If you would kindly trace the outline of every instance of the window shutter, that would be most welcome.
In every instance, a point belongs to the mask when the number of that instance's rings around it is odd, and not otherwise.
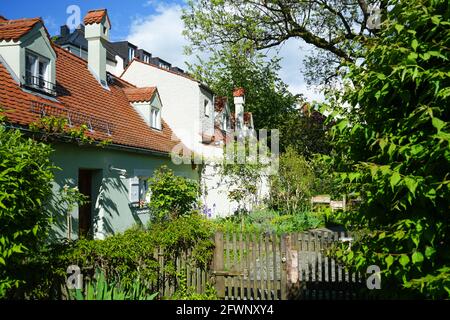
[[[129,179],[129,201],[132,203],[139,202],[139,178],[135,177]]]

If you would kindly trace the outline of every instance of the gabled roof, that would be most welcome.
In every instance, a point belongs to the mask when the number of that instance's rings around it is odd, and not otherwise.
[[[151,129],[131,105],[124,90],[136,87],[110,74],[112,80],[109,84],[109,91],[103,88],[88,69],[86,61],[56,45],[55,50],[57,54],[56,67],[56,74],[57,86],[60,92],[55,101],[22,90],[12,77],[5,66],[0,62],[0,106],[8,112],[6,114],[11,123],[26,126],[39,119],[40,115],[36,113],[36,109],[32,106],[37,104],[50,110],[62,111],[63,117],[71,113],[84,121],[91,119],[98,123],[98,127],[106,126],[112,131],[110,136],[106,130],[96,129],[90,134],[93,138],[100,140],[111,139],[113,144],[168,154],[179,141],[176,139],[172,140],[172,132],[168,125],[162,120],[162,131]]]
[[[33,28],[38,22],[42,23],[41,18],[32,18],[30,19],[8,20],[0,20],[0,40],[11,41],[9,40],[17,41],[23,36],[33,29]]]
[[[156,87],[146,87],[142,88],[128,88],[124,89],[125,94],[130,102],[147,102],[151,101],[151,100],[157,91]]]
[[[107,12],[107,9],[95,9],[97,10],[92,10],[88,11],[88,12],[84,18],[84,24],[86,25],[93,24],[102,23],[104,18],[106,18],[108,20],[110,27],[111,25]]]

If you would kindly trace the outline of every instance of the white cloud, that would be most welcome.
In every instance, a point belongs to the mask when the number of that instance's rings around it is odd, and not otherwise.
[[[139,47],[144,49],[176,66],[186,68],[184,61],[193,62],[196,58],[183,55],[183,47],[189,43],[182,34],[184,26],[181,18],[182,6],[175,4],[158,4],[153,0],[149,0],[144,6],[155,6],[155,13],[144,17],[139,17],[132,23],[127,40]],[[310,49],[309,45],[298,39],[290,39],[277,49],[277,53],[274,49],[268,51],[269,55],[277,54],[282,57],[280,75],[281,79],[288,84],[292,93],[297,94],[301,93],[310,100],[323,100],[323,95],[316,93],[314,88],[308,88],[304,80],[302,73],[304,56]]]
[[[141,48],[150,52],[153,56],[162,58],[170,63],[174,66],[185,67],[184,62],[189,59],[183,54],[183,47],[188,44],[182,33],[184,27],[181,18],[181,6],[177,5],[158,5],[155,9],[156,13],[136,20],[132,23],[127,40]]]

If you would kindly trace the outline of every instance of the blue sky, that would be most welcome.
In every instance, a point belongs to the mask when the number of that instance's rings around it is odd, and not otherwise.
[[[51,35],[55,35],[59,33],[59,27],[64,24],[69,16],[66,12],[67,8],[72,5],[80,6],[82,18],[89,9],[107,8],[113,25],[112,40],[123,40],[128,36],[132,22],[136,20],[156,13],[155,9],[159,5],[171,5],[182,4],[184,1],[165,1],[125,0],[121,1],[113,0],[80,0],[36,1],[24,0],[20,1],[14,0],[1,0],[0,5],[0,14],[9,19],[36,17],[42,17]]]
[[[112,25],[111,36],[111,41],[127,40],[150,52],[155,56],[158,56],[178,67],[186,68],[185,62],[195,62],[194,57],[184,56],[183,47],[189,43],[182,35],[183,25],[180,17],[182,8],[185,4],[185,0],[121,0],[32,0],[0,0],[0,14],[10,19],[37,17],[42,17],[48,30],[51,35],[58,35],[60,26],[65,24],[69,16],[66,12],[69,6],[76,5],[80,7],[82,19],[88,10],[102,8],[107,8]],[[302,74],[303,67],[302,60],[309,48],[299,40],[291,39],[280,48],[279,54],[283,59],[281,63],[280,77],[287,83],[293,93],[302,93],[310,99],[322,99],[322,96],[306,86]]]

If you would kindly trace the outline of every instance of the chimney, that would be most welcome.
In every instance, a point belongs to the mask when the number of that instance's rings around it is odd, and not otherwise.
[[[64,25],[60,27],[60,35],[62,38],[66,38],[70,33],[70,30],[68,26],[66,25]]]
[[[243,129],[244,121],[244,114],[245,94],[245,90],[242,88],[237,88],[233,91],[234,103],[235,107],[236,127],[235,129],[239,130]]]
[[[84,19],[85,29],[85,37],[88,42],[88,65],[91,72],[104,87],[107,87],[106,66],[106,50],[104,42],[109,40],[109,33],[111,26],[109,18],[106,9],[101,9],[99,10],[92,10],[88,12]]]

